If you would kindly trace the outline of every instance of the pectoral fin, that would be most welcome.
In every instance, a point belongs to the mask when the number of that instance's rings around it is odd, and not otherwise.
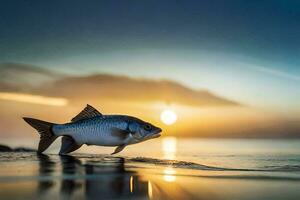
[[[130,132],[126,131],[128,130],[124,130],[117,128],[113,128],[111,131],[112,136],[120,138],[122,140],[126,139],[126,138]]]
[[[121,152],[126,146],[127,145],[120,145],[120,147],[119,145],[111,155]]]

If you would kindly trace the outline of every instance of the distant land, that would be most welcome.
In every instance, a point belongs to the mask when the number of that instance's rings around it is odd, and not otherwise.
[[[13,148],[7,145],[0,144],[0,152],[36,152],[36,150],[34,149],[29,148],[25,147],[21,147]]]

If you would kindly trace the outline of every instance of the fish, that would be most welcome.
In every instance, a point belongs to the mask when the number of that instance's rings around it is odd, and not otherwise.
[[[23,117],[24,120],[31,126],[36,129],[40,136],[40,139],[37,152],[42,154],[58,137],[62,137],[62,141],[59,153],[61,155],[67,154],[77,150],[83,145],[111,146],[116,147],[112,155],[121,152],[126,146],[142,142],[150,139],[157,138],[161,136],[162,129],[150,123],[135,117],[126,115],[105,115],[101,113],[91,105],[87,104],[85,108],[69,122],[64,124],[59,124],[48,122],[33,118]]]

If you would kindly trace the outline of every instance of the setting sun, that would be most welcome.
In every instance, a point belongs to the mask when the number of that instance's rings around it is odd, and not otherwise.
[[[161,113],[160,117],[161,121],[165,124],[167,125],[171,125],[175,123],[177,120],[177,115],[174,111],[170,110],[165,110]]]

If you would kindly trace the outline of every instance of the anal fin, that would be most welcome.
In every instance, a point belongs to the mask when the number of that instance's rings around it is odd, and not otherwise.
[[[62,143],[59,154],[61,155],[63,154],[67,154],[72,152],[80,148],[83,145],[78,145],[72,137],[68,136],[63,136],[62,141]]]
[[[121,152],[126,146],[127,145],[120,145],[120,147],[119,145],[111,155]]]

